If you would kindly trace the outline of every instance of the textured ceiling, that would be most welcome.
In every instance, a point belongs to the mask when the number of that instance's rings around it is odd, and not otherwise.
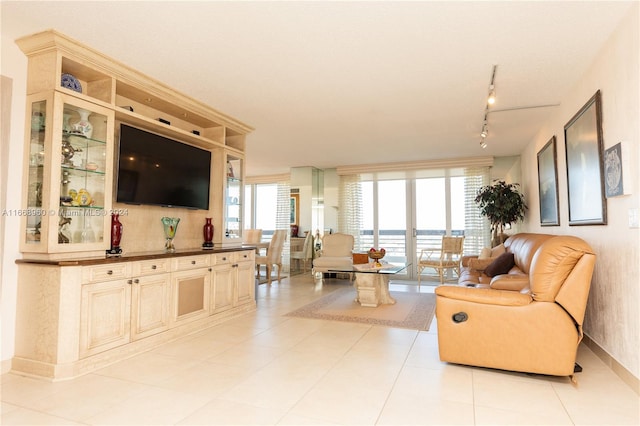
[[[554,1],[550,2],[492,1],[460,2],[210,2],[124,1],[112,2],[1,2],[2,36],[13,38],[53,28],[256,128],[247,141],[247,175],[287,173],[294,166],[334,167],[344,165],[480,156],[518,155],[554,107],[508,110],[524,107],[557,104],[586,70],[633,2]],[[498,65],[495,81],[498,100],[489,116],[488,146],[484,151],[479,145],[486,98],[493,64]]]

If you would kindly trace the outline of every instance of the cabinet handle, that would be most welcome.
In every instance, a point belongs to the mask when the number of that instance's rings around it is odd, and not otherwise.
[[[107,273],[107,275],[113,275],[113,271],[112,270],[108,270]]]
[[[131,285],[132,284],[132,280],[130,278],[128,281],[127,279],[127,284]]]
[[[208,268],[208,271],[211,272],[212,270],[212,268]]]
[[[137,283],[135,284],[139,283],[139,279],[134,279],[134,283]]]
[[[225,257],[223,257],[222,260],[225,261],[228,259]]]
[[[194,261],[193,259],[191,262],[192,265],[195,265],[196,263],[195,259]]]
[[[244,254],[243,256],[244,258],[248,258],[248,255]]]
[[[157,269],[157,266],[156,265],[152,265],[151,268],[153,270]]]
[[[237,265],[239,264],[233,264],[232,267],[234,267],[234,268],[239,266]]]

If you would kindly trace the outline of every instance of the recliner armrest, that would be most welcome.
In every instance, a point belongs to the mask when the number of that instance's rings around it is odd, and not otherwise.
[[[527,294],[506,290],[499,290],[488,288],[480,288],[453,286],[445,286],[438,286],[435,290],[437,296],[463,301],[490,305],[513,306],[524,306],[530,304],[533,300],[531,296]]]

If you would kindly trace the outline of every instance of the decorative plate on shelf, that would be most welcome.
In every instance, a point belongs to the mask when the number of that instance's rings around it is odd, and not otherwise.
[[[72,75],[67,73],[63,73],[61,77],[61,86],[75,91],[81,93],[82,93],[82,87],[78,79]]]

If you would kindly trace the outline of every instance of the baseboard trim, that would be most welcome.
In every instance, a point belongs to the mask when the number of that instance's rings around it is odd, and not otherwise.
[[[640,396],[640,379],[636,377],[616,360],[600,346],[588,336],[584,334],[583,343],[593,351],[595,355],[599,358],[618,376]]]

